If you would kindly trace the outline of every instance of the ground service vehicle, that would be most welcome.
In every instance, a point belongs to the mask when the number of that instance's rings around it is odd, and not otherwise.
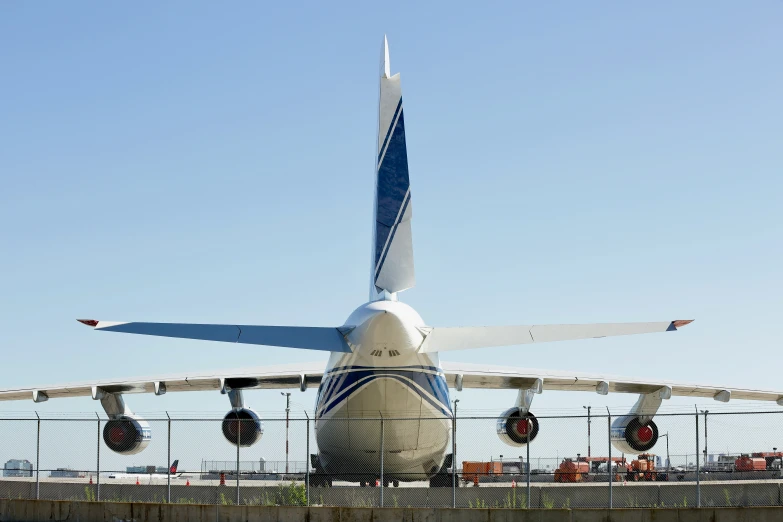
[[[582,460],[575,461],[569,458],[565,458],[554,472],[554,481],[560,483],[575,483],[589,480],[590,464]]]
[[[756,471],[765,471],[767,468],[767,462],[765,458],[761,457],[752,457],[748,455],[743,455],[735,460],[735,471],[741,472]]]
[[[462,474],[462,478],[465,482],[472,483],[476,485],[482,480],[486,480],[496,476],[501,476],[503,472],[502,466],[502,462],[496,461],[485,462],[467,461],[463,461]]]
[[[582,482],[592,480],[602,480],[601,475],[609,473],[609,457],[583,457],[577,456],[576,460],[568,458],[564,459],[555,471],[554,482],[565,483]],[[611,460],[615,469],[620,470],[625,474],[626,466],[626,461],[624,457],[612,457]],[[615,481],[621,480],[619,474],[615,474]]]
[[[637,459],[630,462],[625,478],[629,481],[668,481],[668,473],[664,471],[656,471],[655,466],[655,455],[647,453],[639,454]]]

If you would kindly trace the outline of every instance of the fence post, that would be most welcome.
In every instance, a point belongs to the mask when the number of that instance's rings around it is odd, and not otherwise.
[[[379,482],[380,492],[380,499],[379,506],[382,507],[384,506],[384,444],[384,419],[381,413],[381,423],[380,446],[380,478]]]
[[[168,429],[167,452],[167,462],[169,466],[167,477],[167,503],[171,503],[171,467],[172,463],[171,458],[171,418],[166,410],[166,414],[168,419]]]
[[[452,508],[456,508],[456,497],[457,477],[456,473],[457,465],[456,439],[457,429],[456,421],[457,407],[458,400],[454,400],[454,408],[452,420]]]
[[[696,507],[701,507],[701,482],[699,481],[699,477],[701,468],[699,465],[699,412],[697,407],[695,412],[696,420],[696,477]]]
[[[612,458],[612,452],[611,429],[611,415],[607,406],[607,411],[608,415],[607,419],[608,423],[608,459],[607,466],[609,481],[609,509],[612,509],[613,505],[613,491],[612,489],[613,485]]]
[[[236,415],[237,419],[237,441],[236,464],[236,505],[239,506],[240,504],[240,486],[239,482],[240,458],[241,436],[242,420],[237,413]]]
[[[531,442],[530,435],[532,432],[532,423],[528,420],[527,433],[528,438],[526,446],[526,459],[527,463],[526,478],[527,482],[526,484],[527,506],[529,510],[532,507],[531,490],[531,478],[530,455],[530,444]]]
[[[41,422],[40,417],[36,410],[37,422],[37,433],[36,456],[36,500],[40,500],[40,479],[39,475],[40,469],[40,440]]]
[[[99,416],[96,411],[96,417],[98,418],[97,425],[97,459],[96,482],[96,501],[100,501],[100,459],[101,425],[101,421]]]
[[[306,457],[305,461],[306,467],[306,504],[309,508],[310,504],[310,469],[311,465],[310,460],[310,435],[309,430],[310,422],[309,415],[305,409],[305,414],[307,418],[306,423]]]

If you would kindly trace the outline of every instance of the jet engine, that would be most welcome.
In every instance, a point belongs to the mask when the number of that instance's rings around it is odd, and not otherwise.
[[[514,407],[507,410],[501,414],[497,421],[496,430],[499,437],[502,441],[511,446],[520,447],[535,439],[539,431],[539,424],[537,418],[531,413],[521,414],[519,407]]]
[[[103,428],[103,438],[105,443],[110,450],[123,455],[132,455],[143,451],[149,444],[151,440],[151,430],[149,424],[143,419],[135,415],[122,415],[110,419]]]
[[[642,423],[639,416],[623,416],[612,422],[611,431],[611,441],[613,446],[620,451],[627,454],[637,454],[649,451],[656,443],[658,439],[658,427],[652,419]]]
[[[260,440],[263,434],[263,423],[259,415],[251,409],[247,408],[240,408],[230,411],[224,418],[222,424],[222,430],[224,437],[232,444],[236,446],[238,442],[241,447],[248,447]]]

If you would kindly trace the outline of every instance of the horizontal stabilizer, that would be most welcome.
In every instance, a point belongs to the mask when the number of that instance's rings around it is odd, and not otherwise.
[[[78,320],[84,324],[91,326],[96,330],[168,337],[248,344],[284,347],[347,353],[352,352],[338,328],[324,327],[261,326],[251,325],[189,324],[175,323],[121,322],[113,322],[90,320]]]
[[[470,327],[435,327],[427,336],[419,351],[424,352],[436,352],[477,348],[514,345],[626,335],[672,331],[691,322],[691,320],[636,323],[610,323],[563,325],[537,325]]]

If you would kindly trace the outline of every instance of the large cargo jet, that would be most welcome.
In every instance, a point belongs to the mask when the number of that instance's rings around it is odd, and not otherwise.
[[[678,320],[632,323],[466,327],[432,327],[414,309],[398,300],[399,293],[415,285],[412,232],[413,207],[408,167],[404,109],[399,74],[391,74],[388,45],[384,37],[380,73],[374,212],[372,230],[369,300],[353,311],[342,325],[319,327],[80,321],[100,332],[115,332],[305,349],[330,352],[328,363],[243,368],[233,371],[220,371],[2,390],[0,400],[31,400],[38,402],[61,397],[88,396],[100,401],[109,418],[103,434],[107,447],[121,454],[134,454],[146,448],[151,436],[149,425],[126,406],[125,398],[128,394],[218,390],[229,397],[231,409],[223,421],[223,435],[232,443],[247,447],[260,439],[263,429],[258,414],[244,404],[243,391],[253,389],[318,387],[315,416],[318,453],[312,457],[315,485],[328,485],[335,479],[374,483],[380,472],[380,423],[365,420],[384,417],[384,482],[429,479],[432,485],[449,484],[442,473],[451,464],[450,444],[452,411],[449,389],[486,388],[519,390],[516,402],[498,416],[497,435],[510,446],[523,446],[537,437],[539,422],[530,410],[534,396],[548,390],[639,394],[639,399],[629,413],[615,420],[610,435],[618,451],[641,454],[654,446],[659,435],[653,418],[662,402],[672,396],[707,397],[723,402],[740,399],[783,402],[783,392],[777,392],[576,373],[443,362],[439,354],[448,351],[661,332],[672,332],[692,321]]]

